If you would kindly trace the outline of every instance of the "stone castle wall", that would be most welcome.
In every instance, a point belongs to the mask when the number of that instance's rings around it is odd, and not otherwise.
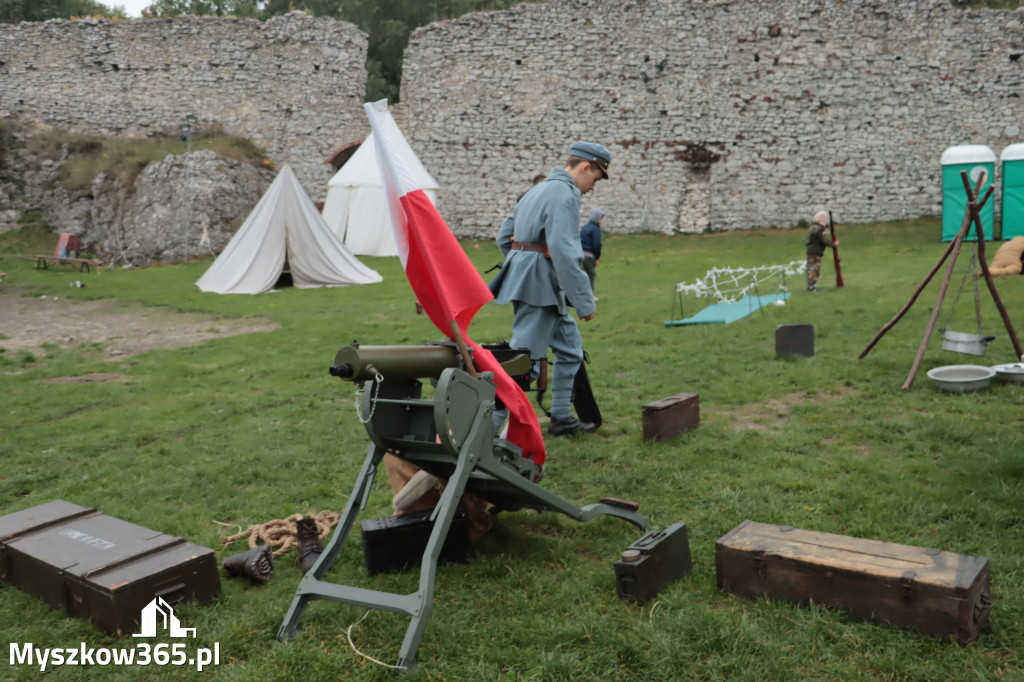
[[[339,145],[364,137],[369,127],[361,108],[365,92],[367,37],[353,24],[293,13],[262,22],[247,19],[200,17],[116,22],[89,19],[0,25],[0,115],[12,115],[75,131],[108,135],[144,136],[155,133],[177,134],[188,112],[198,116],[198,128],[219,126],[226,132],[246,137],[265,149],[276,163],[289,162],[313,199],[322,199],[332,170],[323,160]]]
[[[838,222],[855,223],[937,214],[941,207],[939,156],[949,145],[969,143],[990,145],[997,153],[1020,138],[1024,112],[1024,11],[959,11],[945,0],[551,0],[434,24],[415,31],[405,55],[401,105],[395,117],[426,166],[441,184],[440,211],[459,236],[491,237],[533,175],[562,165],[571,140],[596,139],[613,150],[612,178],[583,200],[583,212],[598,204],[608,212],[606,231],[690,232],[793,225],[824,206],[835,211]],[[361,110],[365,86],[367,37],[352,24],[294,13],[261,23],[254,20],[192,17],[124,22],[85,20],[0,25],[0,115],[15,115],[61,127],[113,135],[173,134],[186,113],[257,142],[277,163],[290,162],[314,200],[323,199],[332,169],[322,161],[336,146],[365,137],[369,127]]]
[[[941,212],[940,155],[949,145],[987,144],[998,154],[1009,143],[1020,141],[1024,109],[1024,11],[959,11],[946,0],[554,0],[545,4],[523,4],[503,12],[474,14],[421,28],[413,34],[405,56],[402,95],[408,122],[405,135],[442,186],[441,209],[452,228],[461,235],[492,236],[534,174],[563,165],[569,144],[578,138],[600,141],[613,151],[612,176],[582,201],[584,215],[593,205],[607,209],[607,232],[646,230],[668,233],[795,225],[825,206],[835,211],[837,221],[849,223],[892,220]]]

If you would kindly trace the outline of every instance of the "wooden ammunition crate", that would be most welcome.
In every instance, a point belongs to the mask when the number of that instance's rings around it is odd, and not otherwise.
[[[642,406],[643,436],[645,440],[667,440],[683,432],[697,428],[700,422],[699,403],[699,395],[695,393],[681,393]]]
[[[839,607],[858,617],[916,629],[930,636],[954,636],[961,644],[975,641],[990,612],[990,576],[988,559],[949,552],[754,522],[746,520],[716,542],[716,570],[718,588],[747,597],[771,596],[804,603],[813,602]]]
[[[0,578],[71,616],[89,620],[113,635],[131,635],[139,622],[143,609],[158,596],[171,606],[183,600],[204,601],[211,599],[221,587],[214,551],[203,547],[62,500],[48,503],[0,517]]]

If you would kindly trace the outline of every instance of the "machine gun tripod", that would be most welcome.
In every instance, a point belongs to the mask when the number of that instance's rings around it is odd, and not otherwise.
[[[281,640],[295,638],[304,611],[311,600],[327,600],[405,614],[412,617],[399,652],[397,667],[407,671],[415,667],[415,656],[432,611],[437,562],[463,492],[473,492],[501,509],[514,510],[525,508],[562,513],[578,521],[588,521],[603,515],[621,518],[646,531],[648,522],[632,505],[608,500],[579,508],[537,485],[540,469],[511,442],[494,436],[492,418],[495,401],[493,374],[485,372],[473,377],[463,366],[463,358],[452,344],[407,347],[395,346],[361,347],[354,343],[339,350],[330,374],[352,382],[364,382],[360,397],[360,415],[372,443],[333,536],[318,560],[301,580],[277,637]],[[323,578],[344,546],[359,512],[365,509],[374,478],[387,452],[449,482],[431,516],[434,525],[422,557],[418,590],[406,595],[326,582]],[[436,380],[434,399],[423,399],[421,377]]]

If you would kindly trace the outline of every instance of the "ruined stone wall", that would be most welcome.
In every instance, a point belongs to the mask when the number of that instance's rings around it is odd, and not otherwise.
[[[459,236],[491,236],[534,174],[562,164],[571,140],[598,139],[613,150],[612,178],[583,200],[583,212],[598,204],[608,212],[607,232],[648,230],[666,233],[793,225],[825,206],[847,223],[914,217],[941,211],[939,155],[951,144],[987,144],[997,152],[1021,138],[1024,11],[957,10],[943,0],[551,0],[431,25],[414,32],[405,56],[401,106],[394,113],[414,149],[442,185],[439,202],[443,215]],[[312,198],[322,200],[331,171],[322,161],[337,146],[364,137],[369,130],[362,111],[367,37],[352,24],[294,13],[261,23],[254,20],[192,17],[124,22],[85,20],[0,25],[0,116],[13,115],[79,131],[115,135],[174,133],[186,113],[196,113],[201,127],[214,125],[254,140],[278,163],[290,162]]]
[[[402,92],[407,138],[442,186],[440,208],[453,229],[460,235],[492,236],[533,175],[563,164],[569,143],[580,138],[601,141],[613,151],[612,178],[583,199],[583,214],[596,205],[607,210],[607,232],[647,230],[667,233],[793,225],[827,206],[845,223],[893,220],[941,212],[940,155],[951,144],[987,144],[997,153],[1020,138],[1024,109],[1024,11],[959,11],[944,0],[554,0],[544,4],[523,4],[503,12],[474,14],[416,30],[406,51]]]
[[[200,17],[116,22],[89,19],[0,25],[0,116],[14,116],[76,131],[112,135],[142,136],[155,133],[176,133],[186,114],[195,113],[199,129],[219,125],[226,132],[248,138],[266,150],[275,163],[289,162],[314,201],[323,198],[332,169],[323,161],[336,146],[364,137],[369,128],[361,108],[365,92],[367,38],[355,25],[296,12],[261,22],[247,19]]]

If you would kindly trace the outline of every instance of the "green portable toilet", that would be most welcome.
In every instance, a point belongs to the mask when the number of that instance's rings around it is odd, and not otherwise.
[[[942,174],[942,241],[954,240],[963,222],[967,209],[967,198],[960,175],[961,171],[967,171],[972,190],[982,170],[987,174],[979,195],[982,196],[994,180],[994,169],[997,158],[993,150],[983,145],[961,145],[947,148],[941,156]],[[993,235],[994,219],[994,199],[990,198],[981,209],[984,239],[991,240]],[[976,228],[972,225],[967,238],[971,240],[976,239]]]
[[[1002,187],[1002,238],[1007,240],[1017,236],[1024,236],[1024,143],[1016,143],[1005,148],[1000,156]]]

